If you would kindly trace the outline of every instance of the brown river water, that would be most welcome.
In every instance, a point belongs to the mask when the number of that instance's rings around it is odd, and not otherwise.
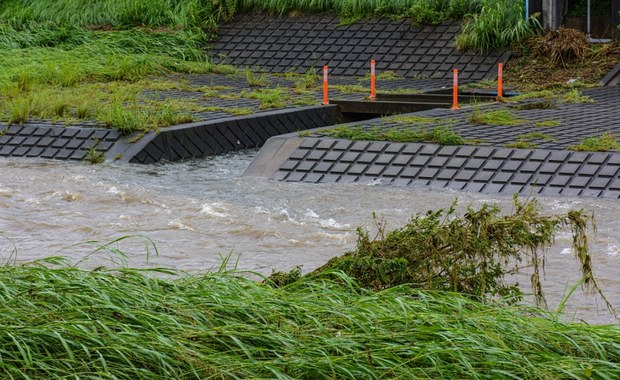
[[[252,151],[187,162],[153,166],[111,165],[4,159],[0,160],[0,260],[23,262],[50,256],[64,256],[86,268],[104,265],[119,265],[118,256],[95,250],[100,245],[119,238],[129,237],[111,245],[127,254],[126,265],[137,267],[165,266],[195,273],[216,269],[230,252],[239,269],[268,274],[274,269],[288,270],[300,264],[307,272],[356,245],[356,227],[372,228],[372,212],[385,216],[390,228],[402,226],[412,214],[447,207],[458,197],[461,209],[490,202],[501,204],[507,211],[511,206],[512,198],[458,192],[378,186],[373,183],[319,185],[298,183],[283,183],[241,176],[257,152]],[[590,239],[595,271],[608,298],[620,310],[620,238],[619,229],[620,202],[612,200],[540,197],[545,212],[564,212],[573,208],[583,208],[594,212],[599,230]],[[570,246],[570,231],[563,231],[548,254],[544,287],[551,308],[555,307],[567,289],[580,279]],[[578,289],[568,302],[566,318],[596,323],[618,323],[617,319],[606,310],[603,302]],[[146,237],[154,242],[158,256],[151,247],[147,264]],[[528,283],[527,276],[523,275],[519,282]]]

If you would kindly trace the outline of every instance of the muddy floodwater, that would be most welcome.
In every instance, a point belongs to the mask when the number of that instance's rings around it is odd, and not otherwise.
[[[113,265],[114,255],[93,251],[102,244],[119,238],[128,237],[111,246],[126,252],[129,266],[164,266],[192,272],[201,272],[219,267],[223,256],[230,253],[240,269],[269,274],[273,269],[287,270],[301,264],[305,272],[316,268],[332,257],[355,247],[357,227],[369,228],[373,226],[372,212],[385,216],[389,228],[403,225],[412,214],[449,206],[458,197],[461,207],[491,202],[508,209],[513,201],[509,198],[457,192],[379,186],[373,183],[320,185],[276,182],[241,176],[257,152],[246,152],[189,162],[154,166],[110,165],[2,159],[0,163],[0,255],[3,261],[23,262],[54,255],[64,256],[86,268],[102,265]],[[568,198],[538,198],[546,212],[564,212],[575,207],[595,212],[598,230],[590,238],[595,270],[609,299],[620,309],[620,238],[619,229],[620,201]],[[549,252],[544,285],[552,308],[562,297],[563,293],[580,279],[570,246],[570,231],[563,231]],[[603,302],[578,290],[568,303],[568,317],[595,323],[618,323],[606,310]],[[146,243],[149,239],[156,244],[158,255],[150,247],[148,264]]]

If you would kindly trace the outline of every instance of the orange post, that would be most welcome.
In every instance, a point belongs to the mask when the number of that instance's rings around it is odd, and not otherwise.
[[[323,71],[323,105],[328,105],[329,103],[328,90],[328,66],[324,66]]]
[[[500,98],[504,97],[503,96],[503,65],[504,64],[500,63],[498,65],[498,87],[497,96]]]
[[[371,72],[370,83],[371,89],[370,100],[375,100],[376,98],[376,64],[375,59],[371,60]]]
[[[458,69],[454,69],[453,72],[453,104],[451,108],[451,110],[455,110],[459,109],[458,104]]]

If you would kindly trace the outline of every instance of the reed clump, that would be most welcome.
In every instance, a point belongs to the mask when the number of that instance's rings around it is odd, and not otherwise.
[[[511,214],[502,214],[496,205],[484,205],[479,209],[468,208],[462,216],[455,213],[456,201],[450,208],[413,216],[404,227],[387,232],[383,219],[376,219],[377,235],[372,239],[369,232],[358,228],[358,241],[356,249],[332,260],[316,271],[339,270],[356,279],[364,287],[379,290],[403,284],[411,284],[422,289],[460,292],[479,300],[491,299],[498,296],[518,302],[523,294],[517,285],[505,282],[506,276],[517,273],[521,264],[532,268],[531,286],[538,305],[546,305],[540,277],[545,264],[545,251],[554,241],[554,236],[561,228],[570,227],[573,234],[573,250],[579,263],[585,284],[595,291],[606,301],[609,308],[614,310],[602,293],[594,277],[587,242],[587,226],[591,218],[583,211],[571,211],[564,215],[544,216],[535,200],[519,201],[515,195],[513,210]]]

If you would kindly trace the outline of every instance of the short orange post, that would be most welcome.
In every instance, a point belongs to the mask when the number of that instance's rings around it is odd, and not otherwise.
[[[498,65],[498,85],[497,96],[500,98],[504,97],[503,96],[503,65],[504,64],[500,63]]]
[[[453,72],[453,104],[451,108],[451,110],[455,110],[459,109],[458,104],[458,69],[454,69]]]
[[[324,66],[323,69],[323,105],[328,105],[329,103],[328,90],[328,66]]]
[[[371,89],[370,100],[375,100],[376,98],[376,64],[375,59],[371,60],[371,70],[370,85]]]

